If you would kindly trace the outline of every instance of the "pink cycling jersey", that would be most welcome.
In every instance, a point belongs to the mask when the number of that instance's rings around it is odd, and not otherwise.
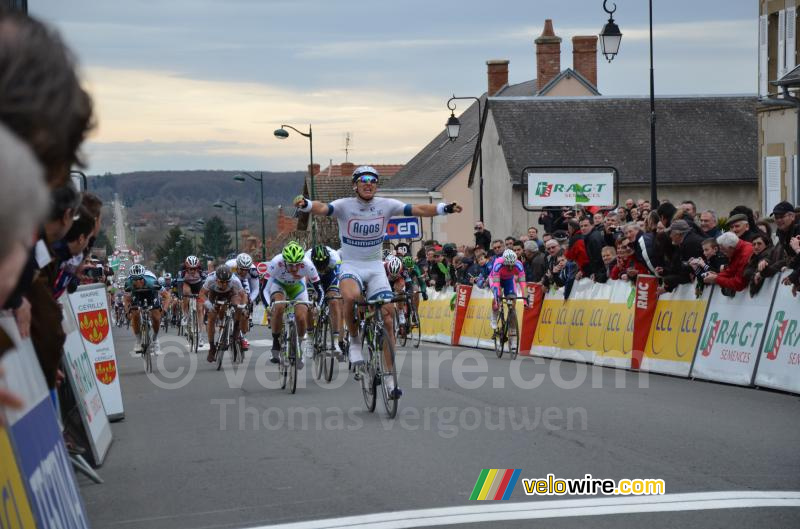
[[[508,294],[511,286],[516,278],[519,284],[521,293],[524,294],[526,288],[525,273],[523,265],[517,260],[512,267],[506,266],[504,258],[498,257],[494,262],[489,277],[489,287],[499,293],[499,288],[502,286],[506,294]]]

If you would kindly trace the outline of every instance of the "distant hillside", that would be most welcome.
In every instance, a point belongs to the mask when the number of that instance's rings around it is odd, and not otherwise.
[[[231,203],[236,201],[239,209],[239,229],[247,228],[256,233],[260,232],[260,198],[258,182],[250,180],[240,184],[232,179],[239,171],[221,171],[197,170],[193,171],[153,171],[89,176],[89,190],[98,194],[106,201],[112,200],[115,192],[119,194],[128,210],[128,222],[163,227],[167,225],[189,225],[197,219],[218,215],[233,229],[233,213],[212,207],[219,198]],[[300,193],[306,172],[263,172],[267,231],[273,231],[277,205],[289,206],[294,196]]]

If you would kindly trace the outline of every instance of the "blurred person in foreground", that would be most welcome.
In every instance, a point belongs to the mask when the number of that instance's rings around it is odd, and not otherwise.
[[[0,306],[4,305],[13,291],[25,266],[34,241],[37,227],[46,214],[48,201],[47,191],[44,182],[42,169],[29,148],[21,142],[5,127],[0,124],[0,187],[3,191],[0,195]],[[23,405],[19,397],[0,386],[0,424],[3,416],[2,409],[8,407],[17,409]],[[14,345],[10,337],[0,328],[0,358]],[[5,375],[0,366],[0,379]],[[19,204],[24,204],[25,208],[20,208]]]

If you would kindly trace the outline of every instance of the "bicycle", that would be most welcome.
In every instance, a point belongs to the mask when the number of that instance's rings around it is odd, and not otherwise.
[[[387,300],[378,299],[366,302],[358,302],[357,306],[372,308],[366,312],[363,320],[362,345],[366,345],[368,356],[365,363],[364,370],[360,377],[362,393],[368,412],[374,412],[377,401],[377,385],[382,387],[381,393],[387,414],[391,418],[395,418],[398,407],[398,399],[391,396],[388,391],[386,381],[391,379],[393,388],[397,388],[397,378],[395,364],[395,347],[387,334],[383,321],[382,308],[384,304],[392,302]],[[384,348],[393,362],[391,369],[386,369],[384,365]]]
[[[197,353],[198,351],[200,336],[200,328],[197,307],[197,303],[198,295],[194,294],[188,294],[189,301],[188,304],[189,306],[186,330],[186,334],[189,344],[189,352]]]
[[[148,302],[137,302],[135,308],[139,312],[140,328],[139,344],[144,364],[145,373],[152,373],[152,359],[151,344],[152,342],[150,313],[153,308]]]
[[[161,329],[162,327],[164,334],[168,333],[169,325],[169,314],[171,310],[167,311],[165,311],[162,307],[162,314]]]
[[[180,299],[173,297],[171,313],[172,311],[172,324],[176,329],[176,334],[179,336],[183,336],[185,332],[182,319],[182,305]]]
[[[337,362],[333,332],[333,328],[330,321],[330,308],[328,304],[328,298],[324,298],[320,307],[316,320],[313,337],[314,360],[315,370],[317,380],[321,379],[324,372],[326,382],[331,382],[334,370],[334,366]],[[330,300],[341,299],[341,296],[331,296]]]
[[[493,334],[494,348],[498,359],[502,357],[507,346],[512,360],[517,359],[519,344],[519,332],[515,304],[516,300],[522,298],[515,296],[505,296],[501,298],[497,324],[497,328]]]
[[[400,303],[404,303],[405,322],[401,325],[399,322],[399,312],[395,310],[395,335],[401,346],[405,347],[410,336],[416,335],[416,339],[412,337],[412,342],[415,348],[419,347],[421,339],[421,329],[419,323],[419,318],[411,298],[404,294],[395,297],[392,302]]]
[[[301,356],[299,337],[297,333],[295,314],[295,305],[302,304],[309,307],[314,305],[310,302],[297,300],[279,300],[271,302],[273,307],[282,305],[286,306],[283,313],[283,328],[281,338],[281,353],[282,357],[279,366],[279,374],[281,378],[281,389],[285,389],[288,384],[290,393],[296,393],[297,377],[297,368],[298,352]]]
[[[228,301],[219,300],[215,302],[218,307],[224,307],[223,317],[217,319],[216,326],[216,358],[217,370],[221,369],[225,351],[230,347],[232,354],[232,362],[234,365],[243,363],[244,357],[244,352],[241,347],[241,342],[239,338],[239,324],[235,317],[235,309],[244,309],[245,305],[237,305],[235,306]]]

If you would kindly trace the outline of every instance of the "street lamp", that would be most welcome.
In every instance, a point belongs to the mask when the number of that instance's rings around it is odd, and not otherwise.
[[[291,129],[303,136],[309,139],[310,157],[309,171],[310,181],[310,200],[314,201],[315,197],[314,175],[313,168],[313,139],[312,128],[310,124],[309,125],[308,133],[303,132],[289,125],[282,124],[280,128],[274,131],[274,136],[279,139],[283,140],[289,138],[289,132],[285,129],[287,128]],[[310,215],[311,230],[312,238],[312,248],[316,243],[316,235],[315,224],[313,215]]]
[[[266,261],[266,248],[265,241],[266,243],[265,230],[265,223],[264,202],[263,173],[259,173],[259,178],[245,171],[243,171],[235,176],[234,175],[234,180],[238,182],[246,182],[245,176],[246,176],[260,183],[261,203],[261,228],[262,250],[262,261]]]
[[[477,139],[478,143],[479,169],[479,221],[484,222],[483,178],[482,161],[482,136],[480,132],[483,128],[483,112],[480,98],[471,96],[459,97],[454,95],[447,101],[447,108],[451,111],[451,115],[446,124],[446,129],[448,137],[451,142],[455,142],[459,136],[461,125],[459,119],[453,114],[456,107],[454,100],[475,100],[478,104],[479,126],[479,135]]]
[[[651,163],[650,192],[651,196],[650,200],[653,208],[658,207],[657,190],[656,149],[656,116],[654,96],[653,38],[653,10],[652,0],[649,0],[649,41],[650,75],[650,145]],[[604,54],[610,62],[618,52],[622,35],[613,19],[613,14],[616,10],[616,4],[612,10],[607,9],[607,0],[603,0],[603,8],[610,16],[609,20],[603,28],[599,36]]]
[[[222,209],[226,205],[233,209],[235,217],[235,251],[238,255],[239,252],[238,241],[238,204],[237,200],[234,200],[233,204],[232,204],[220,199],[212,205],[214,207]]]

